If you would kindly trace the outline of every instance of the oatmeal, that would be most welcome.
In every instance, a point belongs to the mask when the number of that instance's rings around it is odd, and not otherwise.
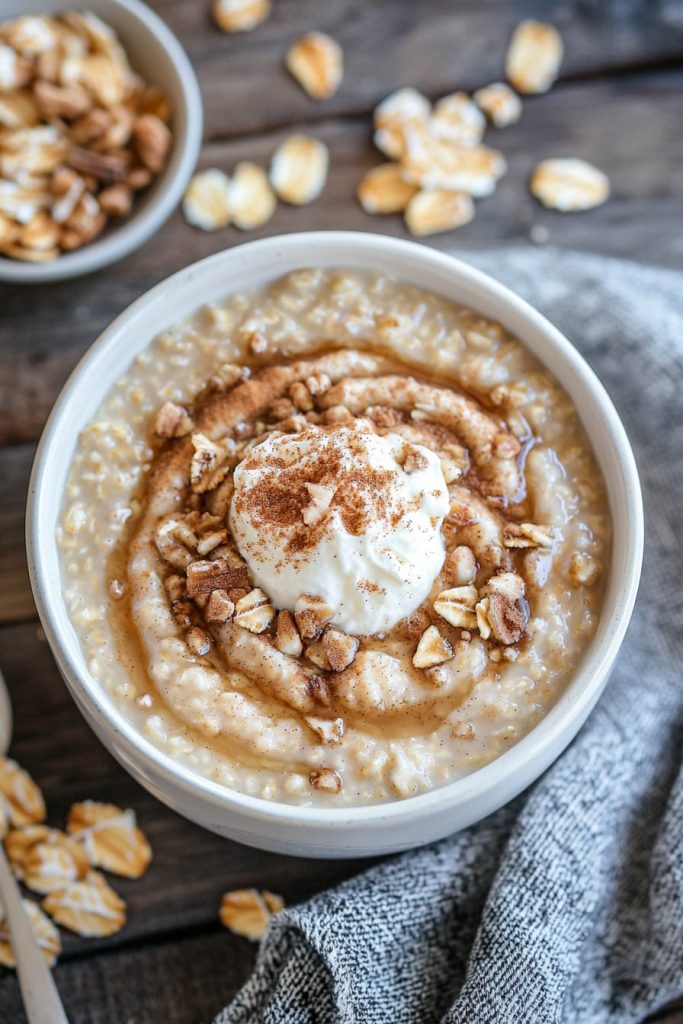
[[[555,379],[502,326],[445,299],[378,274],[306,270],[208,307],[156,339],[115,385],[81,436],[68,477],[59,535],[66,604],[93,675],[142,734],[176,760],[229,787],[270,800],[325,806],[361,805],[414,795],[470,773],[494,759],[528,732],[552,706],[581,660],[599,619],[604,571],[609,558],[610,526],[602,480],[573,404]]]

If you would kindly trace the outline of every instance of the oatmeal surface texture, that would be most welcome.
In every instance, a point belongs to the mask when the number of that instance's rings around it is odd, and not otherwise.
[[[268,800],[316,806],[363,805],[412,796],[471,773],[511,747],[551,709],[588,648],[599,618],[611,528],[601,476],[572,402],[554,378],[504,327],[448,300],[377,273],[300,270],[258,290],[230,296],[156,338],[117,381],[78,441],[66,485],[58,537],[67,607],[91,672],[126,718],[168,756],[223,785]]]

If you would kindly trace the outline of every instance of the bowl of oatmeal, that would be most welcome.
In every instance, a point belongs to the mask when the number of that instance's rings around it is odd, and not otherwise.
[[[468,826],[516,795],[554,760],[580,728],[604,686],[632,612],[642,559],[642,509],[635,462],[618,416],[600,383],[567,339],[519,297],[464,263],[414,243],[359,233],[327,232],[280,237],[243,245],[188,267],[138,300],[108,328],[75,370],[50,417],[35,460],[27,520],[30,571],[37,606],[58,665],[78,706],[106,746],[139,781],[170,806],[211,830],[257,847],[313,856],[357,856],[406,849]]]
[[[0,280],[30,283],[63,279],[89,273],[124,257],[145,242],[168,219],[181,198],[197,160],[202,134],[202,101],[194,71],[180,43],[161,19],[140,0],[38,0],[34,6],[17,0],[0,0]]]

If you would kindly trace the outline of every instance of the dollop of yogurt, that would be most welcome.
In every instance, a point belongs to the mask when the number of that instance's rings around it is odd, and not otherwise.
[[[448,492],[438,457],[423,446],[410,444],[396,434],[379,435],[363,429],[339,426],[332,428],[312,427],[298,434],[272,435],[249,451],[234,472],[234,490],[229,517],[231,530],[256,586],[263,589],[277,608],[293,611],[302,593],[322,598],[335,611],[332,624],[349,633],[360,635],[385,633],[424,602],[446,558],[441,526],[449,508]]]

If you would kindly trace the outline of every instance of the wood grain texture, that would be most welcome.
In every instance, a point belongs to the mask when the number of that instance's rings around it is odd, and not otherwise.
[[[681,130],[682,70],[574,84],[526,101],[523,119],[517,126],[488,133],[487,138],[505,154],[510,169],[493,196],[478,203],[476,219],[461,229],[429,239],[436,248],[468,250],[527,241],[533,225],[545,228],[551,244],[676,265],[683,261],[683,241],[672,225],[683,222],[683,167],[675,141]],[[178,211],[150,243],[117,267],[82,279],[45,286],[30,293],[39,300],[26,311],[27,289],[0,285],[0,444],[35,441],[60,388],[86,348],[115,315],[153,284],[190,262],[248,239],[312,228],[362,230],[409,237],[400,216],[370,217],[355,200],[356,184],[368,169],[383,160],[372,144],[369,117],[325,120],[315,126],[315,134],[331,148],[331,169],[326,189],[318,201],[303,209],[280,204],[273,220],[260,231],[245,234],[231,228],[208,234],[189,227]],[[565,215],[544,209],[528,193],[527,180],[536,162],[544,157],[570,155],[587,158],[608,172],[614,193],[607,205],[584,214]],[[205,145],[200,165],[231,169],[239,160],[250,159],[266,165],[286,130]],[[21,336],[19,348],[10,341]]]
[[[275,0],[272,18],[251,35],[226,36],[211,25],[208,0],[150,0],[185,45],[197,70],[205,105],[205,141],[200,164],[229,170],[242,158],[266,164],[279,141],[295,128],[323,138],[332,152],[329,182],[320,200],[305,208],[281,206],[265,230],[245,236],[232,228],[210,235],[189,228],[178,212],[144,248],[116,266],[83,279],[35,288],[0,286],[0,606],[0,663],[9,680],[15,712],[14,755],[33,772],[46,793],[51,824],[60,825],[72,801],[88,796],[134,807],[155,848],[155,861],[143,881],[113,881],[129,903],[129,922],[119,935],[99,942],[65,936],[65,953],[55,974],[73,1023],[198,1024],[211,1018],[239,987],[253,964],[254,947],[221,929],[216,918],[221,891],[245,885],[269,886],[294,902],[362,869],[359,862],[310,862],[251,851],[204,832],[170,812],[136,785],[99,744],[71,703],[37,623],[25,564],[23,522],[28,478],[38,436],[60,387],[89,344],[123,308],[154,284],[187,263],[250,238],[298,230],[340,228],[406,235],[400,217],[369,218],[355,202],[355,185],[365,171],[383,160],[372,146],[370,115],[378,100],[400,85],[414,85],[434,99],[457,88],[473,89],[501,77],[505,49],[513,27],[523,16],[555,21],[562,33],[567,51],[559,83],[548,95],[526,99],[521,123],[486,138],[505,153],[510,169],[494,196],[479,203],[475,220],[460,231],[429,239],[436,248],[467,251],[528,241],[533,226],[546,228],[548,244],[683,267],[683,167],[680,156],[683,79],[683,18],[679,4],[636,0]],[[602,167],[612,179],[613,196],[602,209],[567,217],[543,209],[527,194],[526,179],[538,158],[564,155],[584,157]],[[311,101],[285,72],[281,62],[290,43],[312,27],[330,32],[345,47],[346,77],[338,95],[321,105]],[[0,1023],[24,1024],[16,980],[8,973],[0,976]],[[657,1015],[660,1024],[683,1024],[683,1005]]]

